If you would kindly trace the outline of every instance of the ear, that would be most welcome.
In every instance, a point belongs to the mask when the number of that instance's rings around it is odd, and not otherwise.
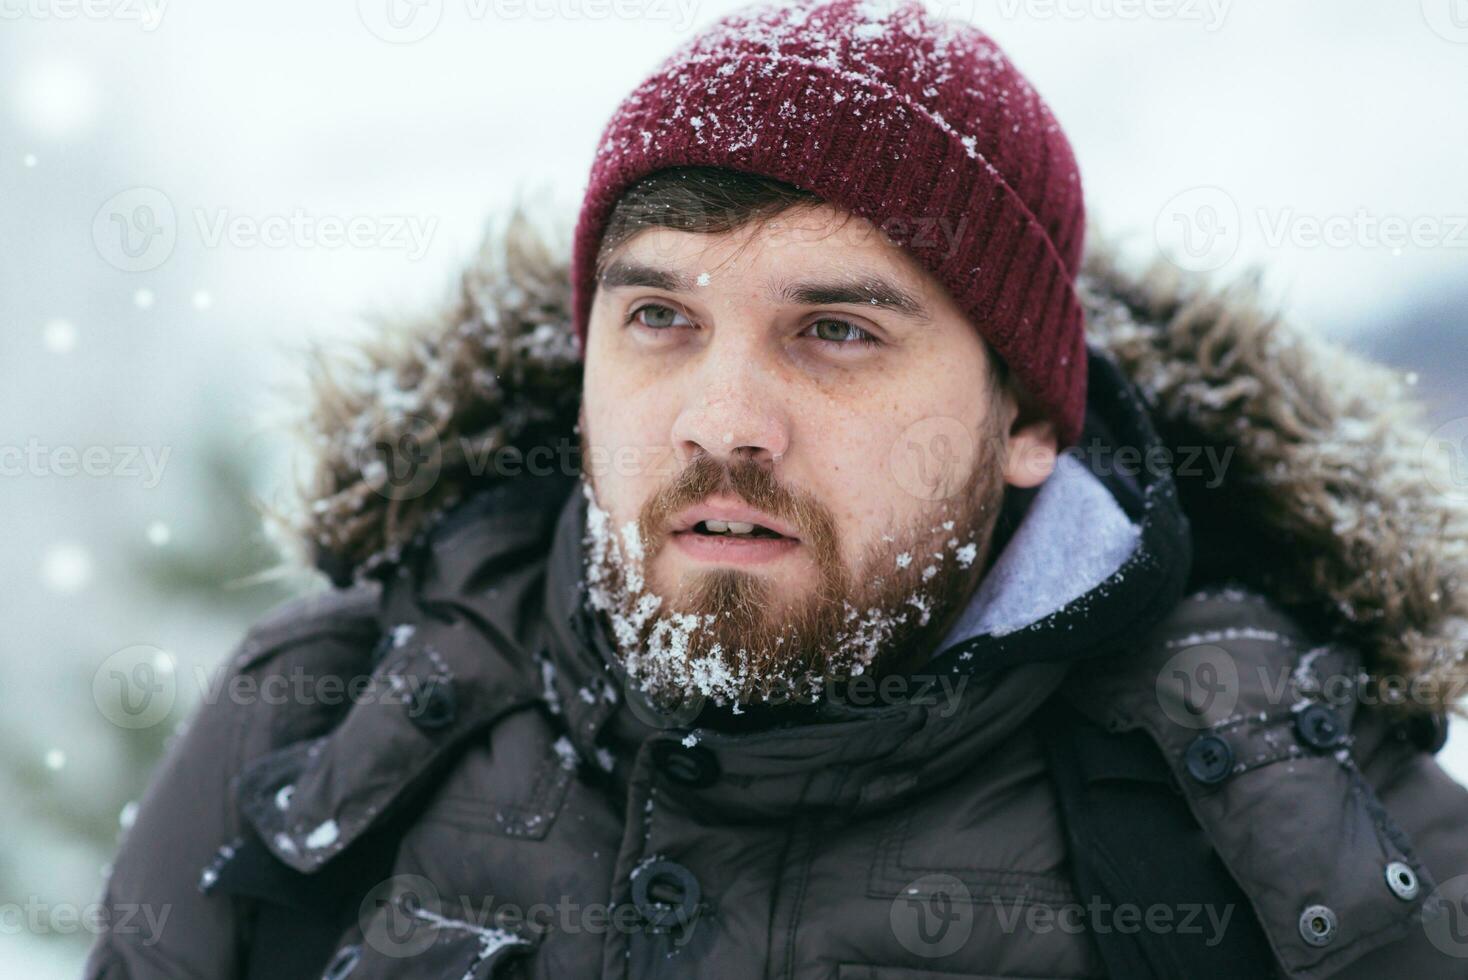
[[[1054,423],[1043,417],[1024,411],[1015,412],[1009,435],[1004,466],[1004,478],[1008,485],[1023,489],[1034,488],[1044,483],[1054,471],[1057,462],[1059,439]]]

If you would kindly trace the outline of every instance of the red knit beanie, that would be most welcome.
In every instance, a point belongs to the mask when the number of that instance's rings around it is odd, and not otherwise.
[[[610,214],[621,193],[654,170],[687,165],[717,166],[783,180],[871,221],[933,274],[1055,423],[1065,446],[1079,439],[1085,408],[1086,364],[1082,309],[1073,286],[1083,250],[1084,208],[1080,177],[1070,145],[1046,104],[991,40],[971,25],[931,17],[916,0],[801,0],[748,6],[726,17],[679,48],[616,109],[599,144],[575,233],[572,264],[574,326],[582,352],[595,288],[595,257]]]

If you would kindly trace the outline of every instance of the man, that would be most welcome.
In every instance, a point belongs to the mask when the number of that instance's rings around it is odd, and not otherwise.
[[[1084,216],[1077,167],[1059,127],[1034,91],[984,35],[922,11],[833,0],[742,10],[686,44],[621,104],[600,143],[569,261],[516,219],[466,274],[460,301],[354,379],[325,378],[317,411],[322,478],[304,530],[335,590],[291,605],[251,632],[230,665],[231,680],[308,679],[285,705],[239,696],[204,707],[145,797],[108,883],[107,906],[165,905],[171,914],[158,937],[114,927],[93,950],[91,977],[656,977],[887,980],[974,977],[1461,977],[1468,961],[1468,796],[1433,763],[1462,674],[1466,513],[1425,464],[1396,379],[1276,324],[1242,295],[1082,261]]]

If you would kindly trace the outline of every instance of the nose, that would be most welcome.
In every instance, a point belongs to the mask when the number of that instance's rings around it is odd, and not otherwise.
[[[739,363],[709,364],[693,378],[687,403],[675,420],[671,434],[672,445],[680,463],[685,464],[702,451],[729,464],[740,458],[752,459],[770,468],[789,451],[790,429],[768,373],[747,359],[741,359]]]

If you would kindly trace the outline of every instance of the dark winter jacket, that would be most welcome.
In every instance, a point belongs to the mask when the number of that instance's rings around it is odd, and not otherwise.
[[[1425,472],[1398,381],[1264,316],[1242,291],[1215,292],[1156,273],[1131,279],[1094,255],[1084,283],[1093,349],[1085,459],[1140,532],[1133,556],[1104,583],[1019,630],[952,643],[898,690],[841,689],[815,706],[670,718],[624,688],[605,638],[580,599],[582,496],[551,450],[517,476],[496,449],[570,446],[579,381],[567,334],[565,253],[515,220],[491,238],[450,310],[364,356],[360,375],[324,374],[316,409],[322,477],[302,530],[337,587],[289,605],[250,632],[228,666],[231,678],[290,680],[290,703],[226,696],[202,707],[154,780],[112,870],[106,901],[170,906],[161,938],[116,931],[100,938],[87,969],[94,978],[682,978],[824,980],[1155,977],[1440,978],[1468,976],[1468,795],[1433,762],[1463,667],[1468,518]],[[1126,449],[1166,465],[1127,464]]]

